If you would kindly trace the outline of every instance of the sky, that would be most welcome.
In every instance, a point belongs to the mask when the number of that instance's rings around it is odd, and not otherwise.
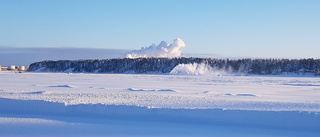
[[[134,50],[149,46],[153,43],[158,44],[163,40],[172,43],[174,39],[179,38],[184,41],[185,46],[182,50],[183,53],[190,53],[213,54],[220,57],[285,58],[320,58],[320,0],[53,0],[49,1],[39,0],[0,0],[0,46],[27,48],[31,47],[54,48],[66,47],[116,49]]]

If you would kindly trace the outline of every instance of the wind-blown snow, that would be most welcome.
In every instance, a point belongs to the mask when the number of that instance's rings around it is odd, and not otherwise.
[[[191,64],[180,64],[175,67],[170,73],[170,74],[175,75],[202,75],[219,76],[226,75],[231,72],[230,68],[227,69],[225,68],[220,69],[212,67],[207,64],[203,63],[199,64],[197,63],[193,63]]]
[[[151,57],[167,57],[171,58],[173,57],[177,57],[181,56],[181,48],[185,47],[185,43],[179,38],[178,38],[174,40],[172,44],[168,44],[164,41],[161,41],[159,45],[157,45],[153,44],[148,47],[143,47],[139,50],[135,50],[128,53],[127,53],[126,57],[130,58]]]

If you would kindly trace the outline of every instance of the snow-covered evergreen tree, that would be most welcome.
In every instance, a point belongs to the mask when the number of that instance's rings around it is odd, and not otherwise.
[[[66,72],[70,71],[75,72],[103,73],[170,73],[173,69],[175,67],[180,64],[193,64],[195,63],[200,64],[204,63],[213,68],[221,70],[226,70],[238,73],[261,74],[261,75],[270,74],[274,75],[281,74],[286,72],[302,74],[309,73],[313,73],[316,75],[320,75],[320,59],[299,59],[301,60],[293,59],[292,60],[286,59],[240,59],[236,60],[224,59],[198,58],[191,57],[189,58],[182,57],[180,58],[134,58],[136,59],[128,58],[116,59],[94,60],[74,60],[44,61],[32,63],[29,67],[29,71],[56,72]]]

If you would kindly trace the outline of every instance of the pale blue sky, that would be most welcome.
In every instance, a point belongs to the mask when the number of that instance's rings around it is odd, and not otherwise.
[[[159,44],[162,39],[170,43],[175,39],[179,37],[187,44],[183,51],[185,53],[192,53],[215,54],[221,57],[253,57],[276,58],[320,58],[320,0],[45,0],[0,0],[0,46],[15,47],[68,47],[91,48],[120,49],[139,49],[151,45],[152,43]]]

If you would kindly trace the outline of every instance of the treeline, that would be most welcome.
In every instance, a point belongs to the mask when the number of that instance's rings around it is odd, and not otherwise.
[[[182,57],[180,58],[139,58],[133,59],[127,58],[115,59],[93,60],[70,60],[48,61],[44,61],[32,63],[29,67],[29,71],[50,72],[78,72],[101,73],[170,73],[173,68],[179,64],[204,63],[216,69],[222,70],[226,69],[232,72],[238,73],[257,74],[265,75],[269,74],[274,75],[285,73],[297,73],[301,74],[308,73],[313,73],[316,75],[320,75],[320,59],[253,59],[239,59],[235,60],[231,59],[222,59],[200,58],[193,58],[195,57],[188,58]]]

